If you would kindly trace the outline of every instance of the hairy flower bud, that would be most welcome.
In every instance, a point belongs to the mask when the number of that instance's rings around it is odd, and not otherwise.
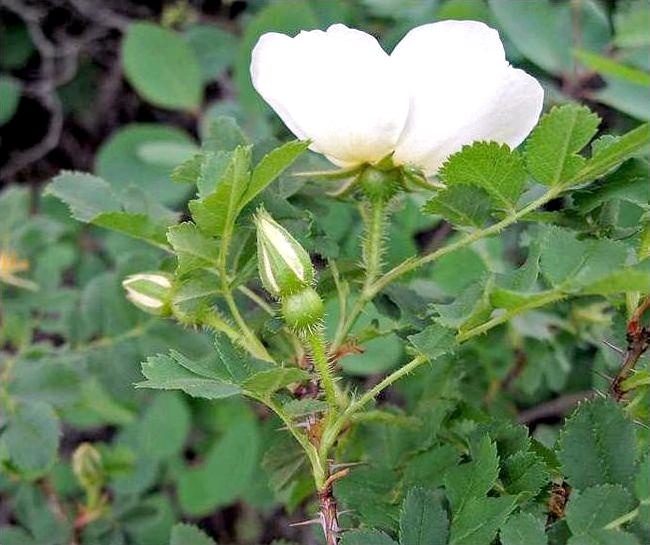
[[[91,443],[81,443],[74,452],[72,458],[72,468],[75,475],[80,484],[86,489],[94,489],[102,486],[104,481],[104,474],[100,452]]]
[[[257,232],[258,267],[260,277],[266,290],[276,297],[282,297],[297,292],[314,282],[314,269],[308,254],[300,244],[262,208],[256,214],[255,221]]]
[[[159,272],[153,273],[142,273],[131,275],[124,279],[122,283],[128,299],[142,310],[151,314],[166,316],[170,315],[170,304],[172,283],[169,275]]]
[[[324,314],[324,305],[322,300],[316,291],[312,287],[307,287],[302,290],[289,295],[282,298],[282,312],[285,322],[293,329],[299,332],[309,332],[321,325]]]

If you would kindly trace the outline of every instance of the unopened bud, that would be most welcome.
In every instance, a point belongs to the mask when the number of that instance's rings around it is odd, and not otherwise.
[[[322,300],[316,291],[311,286],[282,298],[282,314],[287,325],[299,332],[310,332],[321,325],[324,314],[324,305]]]
[[[143,273],[131,275],[124,279],[122,284],[126,292],[127,298],[135,305],[144,311],[153,314],[164,316],[169,315],[172,283],[170,276],[164,273],[156,272],[154,273]]]
[[[84,489],[95,489],[101,487],[104,482],[104,473],[101,456],[98,450],[91,443],[81,443],[74,452],[72,458],[72,465],[73,471],[77,479]]]
[[[257,233],[258,267],[260,277],[266,290],[275,297],[283,297],[301,290],[314,282],[314,270],[309,255],[299,243],[262,208],[256,214],[255,221]]]

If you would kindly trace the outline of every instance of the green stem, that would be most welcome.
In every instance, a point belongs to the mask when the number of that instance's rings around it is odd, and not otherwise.
[[[368,202],[368,209],[365,220],[366,230],[363,247],[363,262],[366,273],[363,288],[364,292],[368,290],[381,270],[381,264],[384,248],[383,241],[386,229],[386,205],[388,204],[378,199]]]
[[[348,416],[360,411],[364,407],[378,396],[380,393],[402,377],[411,372],[428,360],[425,356],[420,355],[415,358],[386,377],[376,385],[365,393],[357,400],[351,404],[346,412]]]
[[[436,260],[443,256],[470,245],[479,240],[497,234],[523,217],[537,209],[558,196],[562,191],[561,186],[554,186],[543,195],[530,203],[523,208],[508,215],[498,222],[482,229],[476,230],[453,243],[442,247],[435,251],[423,256],[409,259],[389,271],[375,282],[369,289],[372,298],[389,284],[401,276],[428,263]]]
[[[552,187],[543,195],[521,209],[510,214],[498,222],[483,229],[476,230],[452,243],[442,247],[435,251],[420,257],[414,257],[406,260],[383,275],[370,284],[362,292],[348,315],[333,344],[333,349],[338,348],[350,331],[366,304],[388,285],[400,277],[414,270],[453,252],[470,245],[479,240],[499,233],[504,229],[545,204],[560,195],[565,188],[560,185]]]
[[[341,430],[349,421],[352,416],[359,411],[374,399],[385,389],[405,375],[411,372],[429,360],[424,356],[418,356],[389,375],[354,402],[350,404],[346,410],[334,421],[332,425],[326,428],[322,436],[320,453],[322,458],[326,459],[330,448],[333,446]]]
[[[273,361],[273,359],[261,342],[248,326],[240,313],[229,287],[225,286],[223,288],[223,295],[231,314],[242,334],[245,340],[245,344],[248,350],[256,357],[266,361]]]
[[[384,247],[383,241],[387,230],[387,207],[388,203],[379,199],[375,199],[364,204],[367,208],[363,215],[365,226],[365,232],[362,251],[365,274],[363,286],[348,316],[341,315],[337,330],[331,349],[333,351],[340,347],[368,301],[372,300],[371,288],[381,270]]]
[[[338,409],[336,388],[328,360],[323,334],[320,329],[307,335],[307,340],[314,365],[319,375],[321,384],[324,391],[326,400],[331,410],[335,415]]]
[[[533,299],[529,302],[514,309],[505,312],[465,332],[457,334],[456,341],[460,343],[480,334],[484,333],[493,328],[508,321],[513,317],[527,310],[540,307],[550,303],[555,302],[567,297],[567,293],[559,289],[549,291],[537,298]]]
[[[218,264],[218,270],[224,299],[234,320],[246,341],[245,345],[250,352],[256,357],[268,361],[273,361],[265,347],[249,327],[239,311],[233,296],[228,274],[227,259],[233,228],[232,222],[226,222],[226,226],[222,235]]]

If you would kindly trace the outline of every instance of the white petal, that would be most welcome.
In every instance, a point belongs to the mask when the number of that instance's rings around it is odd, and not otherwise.
[[[396,162],[418,165],[429,174],[434,174],[449,155],[461,149],[463,145],[479,140],[492,140],[515,147],[521,143],[537,123],[543,104],[543,90],[535,78],[509,65],[497,31],[480,22],[470,21],[444,21],[418,27],[410,31],[396,47],[391,56],[408,83],[411,103],[409,117],[395,153]]]
[[[377,161],[392,152],[406,121],[409,103],[408,95],[393,71],[391,59],[381,48],[376,39],[365,33],[336,23],[324,31],[317,30],[300,32],[294,39],[278,33],[267,33],[260,38],[252,53],[251,72],[253,84],[262,97],[271,105],[292,132],[300,139],[312,139],[311,149],[326,155],[335,163],[344,166]]]

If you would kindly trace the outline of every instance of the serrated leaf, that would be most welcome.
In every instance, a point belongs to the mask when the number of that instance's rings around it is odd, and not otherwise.
[[[199,175],[196,181],[198,197],[202,199],[214,192],[218,184],[225,174],[233,158],[233,151],[226,151],[220,150],[215,152],[207,152],[202,154],[202,160],[199,169]]]
[[[545,533],[544,521],[530,513],[525,513],[521,512],[510,516],[500,530],[500,538],[502,545],[547,545],[548,539]]]
[[[151,218],[144,214],[117,211],[102,213],[92,219],[91,223],[135,238],[144,240],[166,248],[166,239],[165,235],[166,225],[154,223]]]
[[[273,150],[262,158],[253,170],[248,188],[242,198],[241,206],[243,206],[254,199],[260,193],[297,159],[309,147],[309,141],[302,141],[296,140],[287,143]]]
[[[184,222],[177,225],[170,227],[167,232],[167,240],[172,247],[179,256],[179,269],[182,263],[182,271],[186,272],[196,267],[215,266],[218,259],[218,244],[214,239],[210,238],[198,229],[196,225],[190,222]]]
[[[196,526],[190,524],[178,523],[172,527],[169,545],[216,545],[214,540]]]
[[[559,107],[555,107],[548,113],[544,115],[529,137],[526,147],[526,160],[529,171],[537,181],[546,185],[552,186],[571,181],[584,166],[586,162],[585,158],[576,154],[594,137],[601,119],[586,107],[573,104],[568,104]]]
[[[234,222],[241,209],[240,205],[241,199],[248,186],[251,148],[239,146],[235,149],[226,170],[216,184],[214,191],[200,199],[190,201],[189,208],[197,226],[208,236],[220,236],[226,227]],[[208,160],[208,164],[212,161],[216,161],[218,156],[210,156]]]
[[[626,417],[619,405],[609,400],[599,399],[582,403],[567,421],[561,433],[558,444],[558,457],[567,480],[573,488],[582,489],[595,485],[608,483],[629,486],[634,475],[634,462],[635,442],[633,424]]]
[[[646,260],[634,266],[623,268],[593,282],[585,284],[581,289],[581,293],[585,294],[602,295],[631,292],[647,292],[650,285],[650,262]]]
[[[468,329],[488,319],[492,311],[492,306],[490,302],[491,281],[475,283],[469,286],[452,302],[448,304],[435,304],[431,306],[438,314],[436,321],[446,327],[458,329]]]
[[[588,488],[582,491],[574,491],[571,495],[565,513],[568,525],[574,535],[588,535],[597,530],[603,529],[609,523],[630,511],[633,506],[632,495],[620,485],[605,484]]]
[[[291,384],[298,382],[303,382],[309,378],[309,374],[302,370],[297,368],[276,368],[258,372],[251,376],[242,383],[243,389],[257,397],[266,398],[277,391]]]
[[[412,488],[407,493],[403,503],[400,519],[400,543],[404,545],[427,545],[447,542],[448,530],[448,521],[447,514],[442,505],[440,496],[431,490],[427,490],[420,488]]]
[[[451,351],[455,343],[455,334],[453,330],[438,324],[432,324],[419,333],[409,336],[408,339],[413,348],[419,353],[423,355],[432,361]]]
[[[479,187],[487,192],[492,202],[496,207],[512,211],[521,193],[526,176],[524,163],[520,155],[515,151],[511,151],[507,145],[500,145],[495,142],[475,142],[474,144],[464,146],[462,150],[452,155],[440,169],[439,176],[447,186],[464,185]]]
[[[623,200],[643,206],[650,204],[650,173],[648,164],[643,160],[633,159],[625,162],[616,170],[604,178],[582,190],[573,193],[572,198],[575,207],[583,214],[587,214],[602,205],[613,200]]]
[[[250,144],[249,140],[239,126],[236,120],[230,116],[217,116],[211,120],[203,145],[206,152],[230,152],[241,146],[245,147]]]
[[[595,152],[591,159],[586,162],[580,172],[576,173],[571,181],[573,185],[583,184],[605,175],[629,158],[639,154],[647,146],[650,139],[650,124],[646,123],[623,135],[607,146]]]
[[[6,420],[6,429],[0,437],[0,441],[4,444],[11,462],[21,470],[27,472],[41,472],[53,465],[56,459],[61,431],[59,420],[51,406],[39,401],[20,403],[14,412],[9,415]]]
[[[137,387],[168,390],[181,390],[193,397],[209,399],[219,399],[236,395],[242,391],[238,385],[221,380],[205,378],[190,371],[168,356],[158,355],[147,359],[142,365],[142,372],[148,380],[137,384]]]
[[[202,81],[200,67],[195,53],[179,34],[172,30],[147,22],[136,22],[129,25],[122,46],[122,58],[125,75],[141,96],[153,104],[165,108],[185,110],[193,110],[199,106],[202,98]]]
[[[473,498],[483,498],[494,485],[498,476],[499,466],[496,444],[486,434],[480,442],[474,454],[473,460],[452,468],[448,471],[444,481],[446,492],[452,507],[452,512],[454,517],[461,513],[469,501]]]
[[[457,465],[459,458],[459,454],[456,448],[451,445],[447,444],[432,449],[425,452],[419,453],[409,460],[404,469],[404,486],[423,486],[430,489],[434,489],[442,485],[447,470]]]
[[[201,173],[201,168],[204,158],[203,154],[197,153],[185,160],[173,169],[170,176],[175,183],[184,184],[196,184]]]
[[[540,262],[542,272],[553,286],[567,288],[578,288],[593,283],[615,271],[625,263],[628,253],[628,247],[621,242],[604,239],[590,239],[578,240],[575,233],[555,226],[547,226],[543,235]]]
[[[513,495],[520,495],[520,501],[523,499],[529,499],[537,495],[550,479],[550,475],[543,461],[534,452],[519,451],[503,461],[501,474],[506,492]]]
[[[497,497],[475,497],[470,499],[465,507],[452,521],[449,541],[450,545],[471,545],[492,543],[497,531],[508,515],[516,507],[516,498],[507,496]]]
[[[489,217],[490,207],[488,194],[480,188],[461,185],[455,185],[439,192],[423,206],[423,212],[430,214],[439,215],[454,225],[469,226],[478,228],[482,227]]]
[[[345,478],[337,482],[335,486],[335,494],[341,505],[354,509],[365,524],[384,530],[392,530],[396,528],[399,518],[399,507],[392,502],[393,489],[397,484],[397,474],[386,467],[379,468],[358,468]]]
[[[214,297],[222,293],[219,283],[215,281],[217,276],[207,275],[203,269],[193,271],[186,275],[182,279],[177,280],[172,298],[172,303],[175,310],[190,318],[194,317],[198,322],[214,301]],[[197,264],[196,260],[193,258],[186,259],[182,254],[179,257],[179,262],[178,266],[179,272],[184,272],[188,269],[193,270]]]
[[[68,206],[73,217],[78,220],[86,223],[90,223],[122,233],[151,243],[157,246],[166,246],[165,232],[168,221],[173,221],[174,215],[159,205],[156,210],[150,210],[158,215],[156,218],[142,210],[147,208],[146,203],[130,206],[130,200],[136,196],[128,193],[120,198],[114,191],[111,184],[100,178],[86,173],[64,171],[60,174],[47,186],[46,193],[54,195]]]
[[[122,207],[110,184],[97,176],[81,172],[63,171],[47,186],[46,193],[53,195],[62,201],[69,207],[72,217],[80,221],[88,223],[98,216],[103,213],[121,211]]]

